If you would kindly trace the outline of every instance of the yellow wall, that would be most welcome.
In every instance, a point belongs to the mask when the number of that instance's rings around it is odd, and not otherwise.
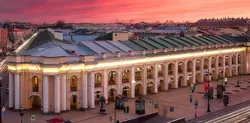
[[[114,41],[120,41],[118,40],[123,41],[129,40],[129,36],[128,32],[122,32],[120,33],[113,33],[112,38]]]

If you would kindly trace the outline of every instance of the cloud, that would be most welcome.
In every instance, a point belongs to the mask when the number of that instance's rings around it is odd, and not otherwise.
[[[108,22],[113,21],[117,19],[122,20],[133,20],[140,21],[142,20],[149,21],[162,20],[160,21],[171,20],[175,20],[179,21],[186,20],[195,20],[201,18],[209,17],[240,16],[248,16],[250,1],[248,0],[208,0],[210,1],[204,0],[0,0],[0,14],[1,16],[0,21],[6,20],[29,21],[39,23],[44,22],[54,22],[57,20],[62,19],[68,22]]]

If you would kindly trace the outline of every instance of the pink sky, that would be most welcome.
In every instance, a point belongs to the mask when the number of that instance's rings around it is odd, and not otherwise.
[[[106,22],[113,22],[117,19],[127,21],[131,20],[152,22],[157,20],[161,22],[165,22],[167,20],[182,21],[186,20],[190,21],[194,21],[203,18],[236,17],[245,17],[250,16],[250,0],[0,0],[0,21],[9,20],[25,21],[29,21],[37,23],[50,22],[54,22],[57,20],[64,20],[67,22],[94,22],[101,23]]]

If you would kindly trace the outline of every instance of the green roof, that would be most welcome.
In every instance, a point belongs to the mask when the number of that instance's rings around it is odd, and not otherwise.
[[[172,40],[173,39],[165,38],[159,38],[162,39],[164,41],[169,43],[175,46],[176,47],[183,47],[183,45],[177,42]]]
[[[171,48],[175,47],[175,46],[167,42],[166,42],[159,38],[148,38],[160,44],[161,45],[165,46],[167,48]]]
[[[154,41],[147,38],[145,38],[140,40],[147,42],[149,44],[150,44],[159,49],[165,48],[165,47],[161,45]]]
[[[139,40],[132,40],[132,42],[133,42],[139,45],[139,46],[143,47],[148,50],[149,50],[158,49],[149,44],[143,41]]]

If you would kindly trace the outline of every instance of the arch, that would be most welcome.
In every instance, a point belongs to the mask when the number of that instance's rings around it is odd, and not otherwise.
[[[204,63],[203,66],[204,64],[203,68],[205,69],[208,69],[209,61],[209,59],[207,58],[204,59]]]
[[[143,69],[139,67],[138,66],[135,70],[135,81],[141,81],[142,79]]]
[[[130,70],[128,69],[124,69],[122,72],[122,83],[128,83],[130,79]]]
[[[101,73],[95,73],[94,77],[95,75],[95,87],[102,87],[102,83],[103,79],[101,78],[103,78]]]
[[[147,69],[147,78],[149,79],[153,78],[154,67],[152,66],[148,66]]]
[[[34,92],[38,92],[39,90],[39,80],[37,76],[33,76],[32,79],[32,91]]]
[[[165,84],[164,80],[160,80],[158,86],[158,90],[160,91],[164,91],[164,88]]]
[[[230,60],[229,56],[225,56],[225,65],[228,66],[230,62]]]
[[[172,89],[170,88],[174,87],[175,81],[174,77],[170,77],[172,78],[169,78],[168,89]]]
[[[223,65],[223,58],[221,57],[219,57],[218,62],[218,67],[222,67]]]
[[[135,87],[135,96],[142,96],[143,94],[143,90],[144,92],[143,87],[141,84],[137,84]]]
[[[42,106],[42,102],[40,97],[37,95],[33,95],[29,97],[30,102],[31,106],[31,109],[39,109],[40,110]]]
[[[212,78],[210,79],[215,80],[216,80],[217,76],[217,75],[215,70],[212,70]]]
[[[98,106],[100,98],[102,94],[102,92],[100,91],[96,91],[95,94],[95,104],[97,104]]]
[[[164,75],[164,65],[163,64],[159,64],[158,67],[158,75],[159,77],[163,77]]]
[[[178,81],[178,87],[185,86],[184,77],[183,76],[179,76]]]
[[[226,68],[225,72],[225,76],[228,77],[230,77],[230,69],[228,68]]]
[[[232,55],[232,64],[235,65],[236,63],[236,56],[234,55]]]
[[[196,78],[195,81],[196,79],[196,84],[201,83],[201,74],[199,73],[196,74]]]
[[[175,67],[173,63],[170,63],[168,66],[168,73],[169,75],[173,75],[174,73],[174,71]]]
[[[215,57],[212,57],[211,60],[211,68],[216,68],[216,61]]]
[[[184,73],[184,65],[186,65],[182,62],[179,62],[178,65],[178,73]]]
[[[122,95],[126,97],[130,97],[130,90],[129,92],[130,88],[128,86],[124,86],[126,87],[123,87],[122,91]]]
[[[117,93],[116,89],[112,88],[108,91],[108,101],[114,101],[116,96],[117,96],[118,93]]]
[[[108,75],[109,76],[108,79],[108,85],[115,85],[117,81],[116,82],[117,78],[117,72],[115,71],[110,71]]]
[[[76,110],[77,108],[77,96],[76,95],[72,95],[70,99],[70,109],[72,110]]]
[[[192,74],[190,74],[186,77],[188,77],[187,80],[188,87],[189,85],[190,87],[193,82],[193,78]]]
[[[190,59],[187,63],[187,72],[192,72],[193,70],[193,65],[191,60]]]
[[[196,61],[196,69],[197,71],[201,70],[202,65],[201,67],[201,61],[202,60],[198,59]]]
[[[236,68],[234,67],[232,67],[232,75],[235,76],[236,74]]]
[[[147,85],[147,94],[152,93],[153,93],[154,89],[154,83],[152,82],[148,82]]]
[[[73,92],[77,91],[77,79],[79,79],[75,76],[72,76],[70,79],[70,88],[71,92]]]

